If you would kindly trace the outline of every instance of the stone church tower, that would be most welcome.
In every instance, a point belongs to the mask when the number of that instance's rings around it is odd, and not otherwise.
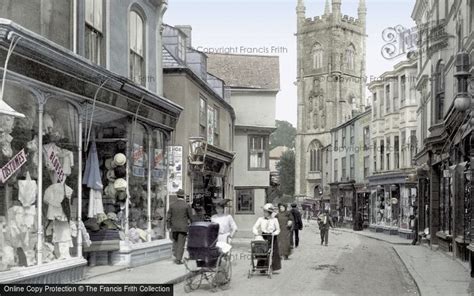
[[[354,112],[364,110],[365,100],[366,76],[365,70],[366,60],[366,7],[365,0],[359,0],[358,19],[341,14],[341,0],[332,0],[331,4],[326,0],[324,14],[313,18],[306,18],[304,0],[298,0],[296,9],[297,15],[297,69],[298,115],[296,146],[295,194],[300,197],[313,197],[327,199],[329,195],[328,183],[330,183],[332,174],[331,152],[333,148],[330,130],[351,118]]]

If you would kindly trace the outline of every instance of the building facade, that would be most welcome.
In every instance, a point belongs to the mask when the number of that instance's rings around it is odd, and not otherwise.
[[[366,11],[365,0],[360,0],[357,19],[341,14],[341,0],[333,0],[331,7],[326,0],[324,15],[313,18],[306,18],[304,0],[299,0],[297,7],[297,65],[298,117],[296,143],[296,174],[295,194],[301,198],[320,199],[329,199],[331,193],[329,186],[331,170],[324,160],[329,154],[328,148],[331,144],[331,129],[352,118],[353,110],[364,110],[365,100],[365,69]]]
[[[234,140],[235,159],[234,172],[234,185],[235,189],[234,208],[234,218],[239,228],[239,235],[250,235],[253,225],[262,212],[261,208],[267,201],[267,192],[270,186],[269,136],[275,129],[275,116],[276,96],[280,89],[279,58],[274,56],[235,55],[230,54],[208,54],[208,71],[214,75],[224,80],[229,89],[229,102],[234,109],[236,114]]]
[[[448,252],[452,252],[458,259],[471,262],[471,276],[474,276],[473,260],[472,197],[472,183],[471,179],[473,165],[472,108],[471,99],[473,95],[472,87],[474,35],[474,4],[470,1],[416,1],[412,15],[421,33],[420,47],[418,55],[418,72],[416,88],[420,97],[417,116],[418,122],[417,134],[420,139],[418,146],[418,153],[415,158],[418,166],[418,184],[419,188],[418,211],[419,220],[418,229],[422,241]]]
[[[368,189],[368,179],[370,172],[370,164],[369,160],[371,155],[370,142],[371,109],[369,108],[364,112],[356,115],[351,119],[336,127],[331,130],[332,145],[330,147],[329,157],[323,160],[327,166],[332,168],[330,179],[331,199],[323,203],[325,209],[331,209],[332,215],[337,216],[340,223],[355,226],[354,222],[359,212],[363,221],[368,221],[369,208]]]
[[[164,79],[164,92],[169,99],[183,107],[184,111],[177,124],[176,130],[173,136],[175,145],[182,148],[183,153],[182,164],[183,175],[182,186],[186,193],[190,195],[193,207],[197,212],[204,211],[205,215],[210,216],[214,214],[214,205],[213,200],[225,198],[233,200],[234,196],[232,167],[234,158],[233,137],[235,118],[235,112],[231,105],[224,99],[225,91],[225,86],[223,81],[207,72],[207,55],[192,48],[192,28],[188,26],[179,26],[173,27],[166,25],[163,33],[164,45],[163,53]],[[175,187],[172,191],[177,191],[180,187]],[[183,46],[184,50],[180,51]]]
[[[167,237],[164,222],[168,203],[167,164],[166,147],[171,145],[172,135],[182,108],[162,96],[161,35],[161,23],[167,1],[122,1],[117,4],[99,0],[67,1],[3,1],[0,7],[0,57],[8,71],[2,82],[1,98],[2,144],[1,167],[15,163],[1,181],[0,219],[1,223],[0,246],[2,261],[0,273],[0,282],[57,283],[70,283],[81,279],[88,259],[90,265],[107,264],[133,266],[171,257],[171,242]]]
[[[406,237],[411,237],[412,231],[410,216],[414,214],[414,207],[417,196],[416,181],[408,178],[416,173],[412,160],[416,153],[417,143],[417,121],[416,117],[418,96],[415,88],[417,69],[417,62],[415,54],[410,54],[411,58],[395,65],[393,70],[384,73],[379,78],[368,85],[369,89],[372,94],[372,118],[371,143],[372,157],[371,161],[372,173],[369,179],[369,187],[371,191],[370,204],[370,224],[372,230],[394,234],[399,234]]]

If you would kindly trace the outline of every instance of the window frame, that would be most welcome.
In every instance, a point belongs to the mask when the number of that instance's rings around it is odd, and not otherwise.
[[[352,153],[352,155],[350,155],[350,167],[349,178],[351,179],[355,179],[355,157]]]
[[[146,48],[147,44],[146,39],[146,26],[147,28],[146,18],[144,17],[144,13],[139,10],[138,7],[132,7],[128,14],[128,53],[129,79],[136,83],[145,87],[147,87],[146,70],[146,55],[147,53]],[[132,31],[137,32],[138,27],[132,30],[132,14],[136,14],[138,20],[141,20],[142,24],[142,35],[141,39],[142,53],[140,53],[138,48],[137,49],[133,48],[132,35]],[[140,67],[141,75],[140,79],[136,77],[133,69],[136,69],[135,58],[138,58],[141,64],[139,65]],[[136,34],[136,44],[138,47],[139,40],[139,34]]]
[[[342,157],[341,160],[341,178],[343,181],[346,177],[347,179],[347,157]]]
[[[312,50],[313,64],[313,69],[317,70],[323,68],[323,52],[324,52],[321,44],[319,43],[315,43],[313,46]]]
[[[204,96],[200,95],[199,98],[200,98],[199,103],[199,135],[207,141],[207,100]],[[204,105],[202,104],[204,101]]]
[[[233,190],[235,190],[236,201],[235,214],[239,215],[254,214],[255,214],[255,188],[241,188],[237,187]],[[249,210],[241,210],[241,200],[242,194],[238,194],[242,192],[248,194],[251,201],[251,209]]]
[[[248,171],[268,171],[269,169],[269,137],[268,135],[258,134],[249,134],[248,137],[248,151],[247,155],[248,163]],[[263,167],[252,167],[251,164],[251,156],[253,151],[257,151],[257,153],[264,153],[264,160],[265,166]],[[254,138],[261,138],[263,146],[262,149],[253,149],[252,147],[252,143]]]
[[[106,24],[105,20],[106,8],[105,1],[101,0],[85,0],[84,3],[84,57],[95,64],[104,66],[106,59],[106,49],[105,34]],[[97,59],[97,60],[92,59],[89,52],[87,48],[88,38],[88,31],[96,35],[96,41],[98,41],[97,52],[94,53]],[[91,22],[88,17],[88,3],[92,5],[92,16],[93,20]],[[96,9],[100,6],[100,12],[97,16]],[[97,17],[101,18],[98,20],[94,19]],[[100,5],[96,4],[100,1]],[[100,28],[96,27],[100,24]]]

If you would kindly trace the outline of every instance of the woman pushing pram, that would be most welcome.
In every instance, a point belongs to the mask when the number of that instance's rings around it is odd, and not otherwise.
[[[251,248],[252,256],[251,269],[249,272],[249,278],[256,270],[263,274],[267,273],[270,277],[272,272],[281,269],[281,259],[280,257],[277,238],[280,233],[280,227],[277,219],[274,217],[275,213],[275,209],[273,205],[269,203],[264,205],[263,210],[263,217],[258,218],[253,228],[253,233],[255,236],[255,240],[251,242]],[[254,263],[255,259],[257,262],[256,266]],[[262,240],[267,243],[262,244]]]

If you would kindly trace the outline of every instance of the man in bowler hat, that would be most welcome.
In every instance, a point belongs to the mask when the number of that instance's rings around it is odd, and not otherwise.
[[[188,230],[188,226],[191,221],[192,223],[192,210],[190,206],[186,203],[185,198],[185,192],[181,189],[176,193],[177,197],[177,201],[171,204],[168,212],[167,223],[168,229],[171,229],[172,238],[173,242],[173,254],[175,258],[175,264],[182,264],[182,259],[184,251],[184,248]]]

